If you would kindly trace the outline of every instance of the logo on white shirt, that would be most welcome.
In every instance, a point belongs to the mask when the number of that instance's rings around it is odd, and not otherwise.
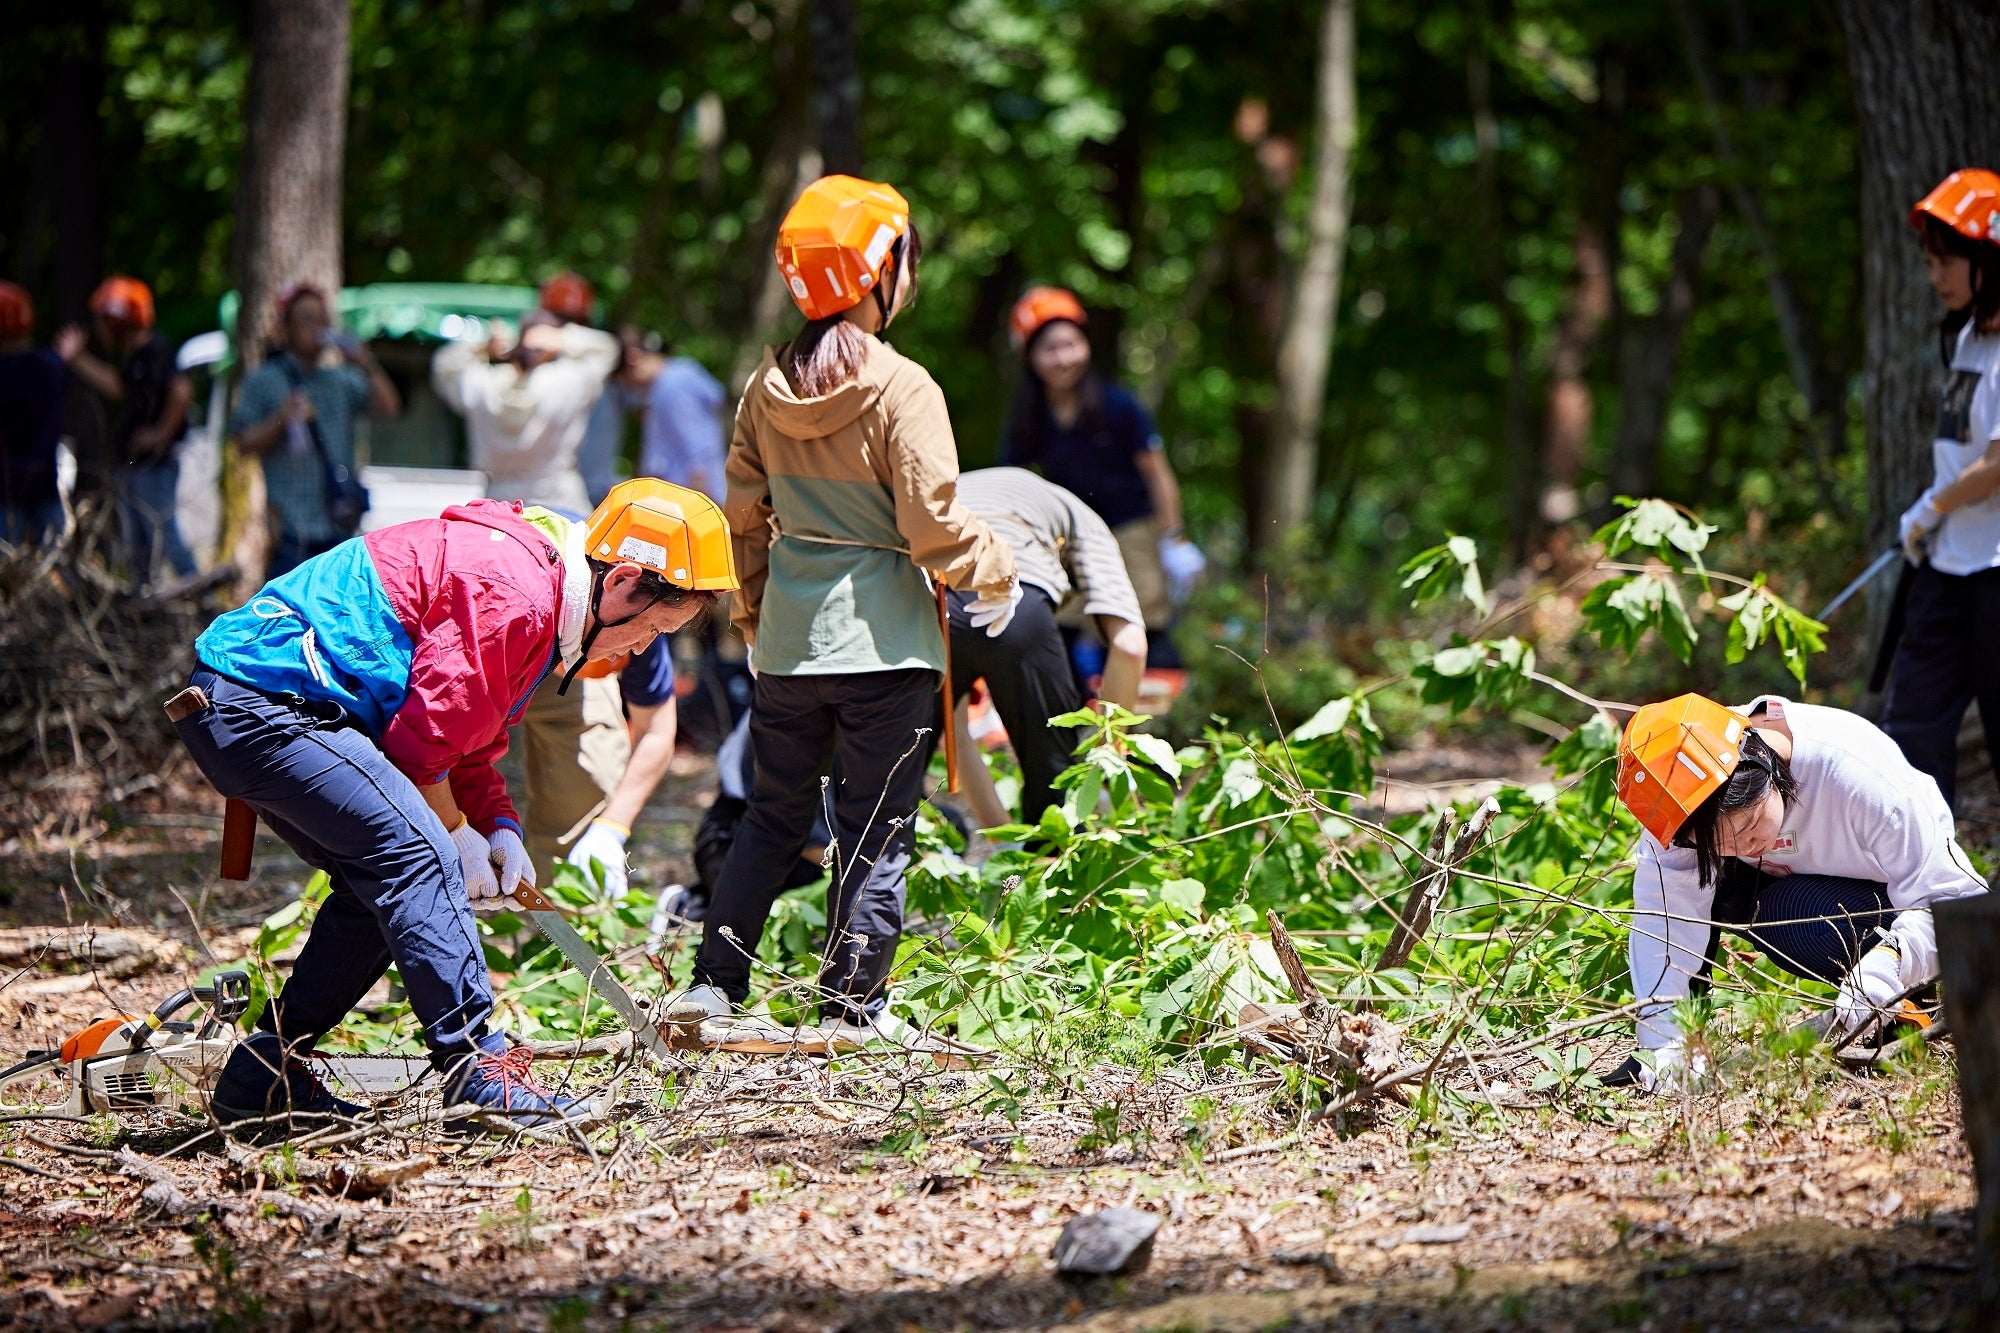
[[[1785,831],[1778,837],[1767,855],[1791,855],[1797,852],[1796,834],[1792,831]]]

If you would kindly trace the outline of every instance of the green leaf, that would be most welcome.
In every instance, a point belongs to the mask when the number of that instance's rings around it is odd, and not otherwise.
[[[1232,808],[1252,799],[1261,793],[1265,787],[1256,762],[1248,757],[1240,757],[1231,761],[1225,769],[1221,782],[1222,793]]]
[[[1158,886],[1158,899],[1191,917],[1199,918],[1206,893],[1205,885],[1198,881],[1185,878],[1170,880]]]
[[[1420,607],[1444,595],[1456,574],[1461,596],[1483,615],[1490,611],[1490,600],[1478,568],[1476,543],[1469,537],[1451,535],[1446,542],[1420,552],[1400,567],[1403,589],[1412,592],[1411,601],[1412,607]]]
[[[1356,704],[1352,697],[1343,697],[1328,702],[1315,712],[1313,716],[1291,733],[1290,739],[1295,743],[1304,743],[1339,733],[1345,729]]]
[[[1136,734],[1128,736],[1133,749],[1167,774],[1171,780],[1178,781],[1181,775],[1181,767],[1172,745],[1164,739],[1148,735]]]
[[[1669,502],[1658,499],[1634,499],[1620,495],[1616,501],[1629,512],[1600,529],[1594,538],[1604,546],[1606,556],[1615,560],[1633,551],[1647,551],[1677,570],[1690,562],[1698,572],[1703,570],[1700,557],[1711,535],[1719,530]]]

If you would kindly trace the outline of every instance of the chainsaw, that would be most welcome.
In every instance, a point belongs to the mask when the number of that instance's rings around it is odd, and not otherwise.
[[[0,1072],[0,1094],[25,1091],[42,1107],[53,1093],[66,1089],[65,1114],[80,1117],[107,1112],[142,1111],[174,1103],[186,1088],[205,1094],[211,1088],[236,1040],[235,1023],[249,1007],[251,995],[247,973],[236,971],[219,974],[211,985],[178,989],[146,1016],[121,1015],[92,1022],[54,1049],[32,1051],[20,1062]],[[199,1024],[176,1017],[196,1002],[206,1006],[206,1016]]]
[[[204,1103],[238,1038],[237,1024],[252,1003],[249,976],[243,970],[218,973],[212,984],[178,989],[145,1016],[119,1015],[91,1023],[53,1049],[29,1051],[22,1061],[0,1072],[0,1111],[54,1111],[78,1118],[101,1113],[143,1112],[173,1105],[192,1093]],[[348,1094],[376,1098],[403,1093],[432,1071],[426,1055],[364,1054],[317,1054],[312,1057],[326,1077]],[[177,1017],[195,1003],[206,1007],[199,1023]]]

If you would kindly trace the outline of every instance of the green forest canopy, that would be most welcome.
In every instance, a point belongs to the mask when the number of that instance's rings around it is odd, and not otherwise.
[[[1495,554],[1527,542],[1552,369],[1579,377],[1595,407],[1577,486],[1588,514],[1606,508],[1623,377],[1645,341],[1691,210],[1715,209],[1666,405],[1655,492],[1779,535],[1830,523],[1860,500],[1858,254],[1854,113],[1836,27],[1817,7],[1739,0],[1704,15],[1738,156],[1723,161],[1671,4],[1360,0],[1353,216],[1315,514],[1342,598],[1358,611],[1393,599],[1395,563],[1445,530],[1475,535]],[[1238,549],[1266,427],[1285,256],[1299,237],[1313,90],[1316,8],[1272,0],[868,0],[858,5],[866,170],[905,189],[927,238],[923,296],[898,341],[934,369],[949,395],[967,464],[992,460],[1016,369],[1002,327],[1008,302],[1033,279],[1073,285],[1092,306],[1105,360],[1156,403],[1199,537],[1226,555]],[[347,280],[531,282],[568,265],[591,277],[615,312],[643,321],[723,373],[741,356],[773,203],[766,167],[811,124],[802,2],[637,4],[629,0],[356,0],[345,214]],[[125,0],[104,5],[104,265],[154,282],[170,334],[207,329],[227,288],[248,41],[247,5],[216,0]],[[1804,398],[1790,374],[1759,251],[1731,191],[1756,188],[1844,398],[1845,446],[1814,479]],[[13,181],[35,180],[48,70],[87,33],[87,22],[20,37],[0,102],[0,169]],[[1572,349],[1557,346],[1580,293],[1579,247],[1597,236],[1609,263],[1608,308]],[[18,272],[48,269],[34,191],[0,214],[0,255]]]

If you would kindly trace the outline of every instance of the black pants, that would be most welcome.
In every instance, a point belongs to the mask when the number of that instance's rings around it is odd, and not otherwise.
[[[1960,577],[1924,567],[1913,571],[1902,634],[1893,657],[1889,696],[1883,726],[1913,766],[1935,779],[1948,804],[1955,806],[1958,731],[1969,703],[1976,697],[1986,726],[1989,758],[2000,769],[2000,568]]]
[[[1084,697],[1072,673],[1064,638],[1056,623],[1054,603],[1044,591],[1028,585],[1013,618],[1001,635],[993,638],[971,624],[967,610],[973,594],[956,592],[949,595],[954,699],[965,697],[977,679],[985,680],[1023,773],[1021,821],[1036,824],[1046,808],[1058,801],[1053,779],[1072,765],[1079,734],[1073,729],[1049,727],[1049,718],[1084,707]]]
[[[748,808],[716,883],[694,972],[695,983],[713,985],[740,1004],[749,994],[752,959],[773,905],[794,868],[823,800],[820,776],[831,757],[833,775],[825,791],[834,833],[826,947],[819,983],[824,1018],[854,1018],[879,1013],[887,1002],[886,983],[902,927],[915,812],[924,787],[926,754],[937,713],[939,675],[930,670],[910,669],[845,675],[757,677],[750,725],[756,777]]]

